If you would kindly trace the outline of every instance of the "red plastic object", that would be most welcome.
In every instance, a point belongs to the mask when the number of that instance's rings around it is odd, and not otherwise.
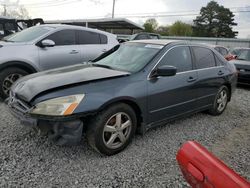
[[[178,152],[176,157],[181,170],[185,178],[190,185],[194,188],[250,188],[250,183],[246,180],[237,174],[231,169],[225,165],[222,161],[217,158],[212,154],[205,148],[198,143],[194,141],[187,141],[181,148]]]

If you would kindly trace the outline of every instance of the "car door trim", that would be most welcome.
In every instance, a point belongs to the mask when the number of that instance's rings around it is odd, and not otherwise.
[[[161,111],[167,109],[171,108],[185,104],[196,101],[202,99],[209,97],[215,96],[217,94],[215,93],[213,94],[206,95],[198,98],[197,98],[187,101],[179,103],[165,107],[158,109],[150,111],[150,114]]]

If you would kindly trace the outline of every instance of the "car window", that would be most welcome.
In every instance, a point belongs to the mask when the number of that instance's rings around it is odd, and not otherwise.
[[[158,66],[167,65],[173,66],[177,68],[177,72],[181,72],[185,71],[192,70],[192,60],[190,51],[189,47],[185,46],[180,46],[172,49],[163,57]]]
[[[3,23],[2,25],[0,22],[0,35],[4,35]]]
[[[158,39],[160,38],[156,35],[150,35],[150,39]]]
[[[149,36],[145,34],[139,34],[136,38],[135,36],[135,40],[138,40],[149,39]]]
[[[228,54],[228,50],[222,47],[220,47],[220,53],[224,56],[226,56]]]
[[[107,36],[102,34],[100,34],[101,44],[107,44],[108,42]]]
[[[81,32],[79,29],[78,33],[79,39],[79,44],[100,44],[101,42],[100,36],[99,33],[92,32],[88,31],[81,30]]]
[[[216,65],[215,62],[214,54],[213,53],[210,49],[202,47],[193,47],[194,54],[195,56],[197,69],[199,69],[213,67]]]
[[[63,31],[58,31],[54,33],[47,37],[46,38],[46,39],[50,39],[50,40],[54,41],[56,46],[69,45],[75,45],[76,43],[76,34],[75,30],[61,30]]]
[[[250,61],[250,50],[242,50],[240,54],[237,58],[237,59],[242,60]]]

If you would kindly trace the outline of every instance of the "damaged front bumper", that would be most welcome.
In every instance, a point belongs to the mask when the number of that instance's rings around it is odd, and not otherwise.
[[[13,102],[12,103],[8,103],[8,101],[7,101],[11,114],[19,120],[21,124],[34,128],[44,135],[48,135],[48,138],[52,141],[58,145],[75,145],[79,143],[82,137],[83,127],[83,123],[81,119],[80,118],[72,119],[53,119],[53,117],[45,119],[41,119],[32,117],[27,113],[23,113],[25,112],[18,110]]]

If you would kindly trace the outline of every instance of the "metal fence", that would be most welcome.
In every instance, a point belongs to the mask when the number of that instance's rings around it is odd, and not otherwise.
[[[182,40],[191,41],[197,43],[205,43],[215,45],[220,45],[229,48],[241,47],[245,47],[250,48],[250,39],[242,39],[224,38],[217,38],[199,37],[187,37],[169,36],[161,36],[162,39],[177,40]],[[124,38],[125,39],[129,38],[130,35],[118,35],[120,34],[116,35],[120,38]]]
[[[229,48],[241,47],[245,47],[250,48],[250,39],[241,39],[223,38],[215,38],[197,37],[186,37],[162,36],[163,39],[178,40],[182,40],[191,41],[197,43],[205,43],[215,45],[220,45]]]

